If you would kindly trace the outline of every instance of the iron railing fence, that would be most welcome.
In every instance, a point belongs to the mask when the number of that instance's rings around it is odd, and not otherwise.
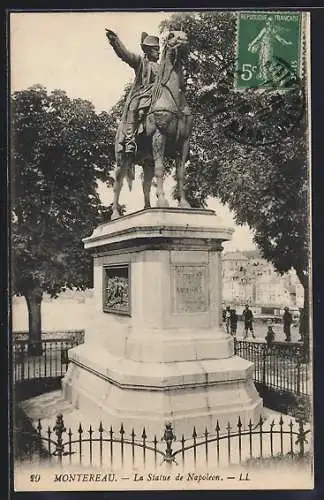
[[[301,344],[275,343],[269,347],[266,343],[238,340],[234,339],[235,354],[254,363],[254,381],[260,383],[265,388],[292,393],[298,396],[309,396],[311,388],[310,379],[310,373],[309,354]],[[65,375],[68,365],[68,350],[73,347],[84,342],[84,336],[80,335],[68,336],[54,340],[42,340],[43,353],[39,356],[32,356],[28,354],[28,339],[13,340],[13,379],[14,383],[25,381],[61,377]]]
[[[13,382],[16,383],[24,381],[45,379],[50,378],[63,377],[67,371],[68,363],[68,350],[84,342],[83,335],[77,335],[73,336],[68,336],[55,340],[42,340],[42,354],[37,356],[31,356],[28,352],[28,340],[13,340]]]
[[[300,396],[309,396],[311,388],[310,379],[311,374],[310,369],[309,356],[309,352],[302,343],[293,343],[276,342],[269,346],[265,343],[261,342],[246,341],[234,339],[235,354],[254,363],[254,381],[260,383],[264,387],[278,391],[285,391]]]
[[[122,423],[118,430],[104,426],[102,422],[95,426],[86,427],[80,424],[76,429],[66,428],[62,414],[58,414],[53,428],[39,420],[34,433],[15,428],[14,433],[14,451],[15,459],[20,462],[50,462],[55,465],[109,466],[110,471],[126,466],[157,467],[164,463],[190,466],[205,465],[225,466],[246,463],[250,460],[262,458],[275,458],[302,459],[309,455],[311,451],[309,435],[310,429],[303,419],[286,421],[281,416],[276,422],[260,419],[255,425],[250,421],[245,428],[239,416],[236,426],[227,425],[222,430],[217,422],[215,429],[198,434],[195,427],[190,438],[176,437],[171,423],[165,424],[165,428],[161,427],[161,435],[149,436],[144,427],[137,435],[134,430],[127,434]]]
[[[42,341],[68,341],[72,340],[76,341],[80,343],[84,342],[85,332],[83,329],[73,329],[69,330],[60,330],[42,331]],[[13,331],[12,334],[13,342],[20,341],[29,341],[29,332],[25,330],[20,331]]]

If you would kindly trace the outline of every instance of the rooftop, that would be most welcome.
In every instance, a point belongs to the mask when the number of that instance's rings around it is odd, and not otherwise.
[[[234,251],[232,252],[227,252],[223,257],[223,261],[226,260],[233,260],[237,261],[239,260],[244,261],[248,261],[249,259],[242,253],[238,251]]]

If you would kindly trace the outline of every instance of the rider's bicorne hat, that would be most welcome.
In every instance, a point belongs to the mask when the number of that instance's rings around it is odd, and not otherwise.
[[[142,47],[159,47],[159,38],[155,36],[151,35],[147,35],[146,33],[143,33],[141,43]]]

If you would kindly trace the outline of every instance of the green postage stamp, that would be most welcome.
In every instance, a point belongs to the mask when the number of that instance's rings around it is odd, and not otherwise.
[[[239,89],[254,88],[271,88],[274,84],[274,67],[285,67],[299,77],[301,68],[301,49],[302,13],[294,12],[238,12],[236,68],[235,87]]]

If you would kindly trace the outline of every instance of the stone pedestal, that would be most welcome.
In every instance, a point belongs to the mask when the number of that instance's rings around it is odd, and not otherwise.
[[[129,215],[100,226],[84,242],[85,248],[94,255],[94,271],[95,309],[91,326],[86,332],[85,343],[69,351],[70,365],[62,384],[65,397],[76,407],[93,416],[94,422],[100,419],[114,426],[123,422],[125,428],[146,429],[151,433],[160,433],[166,420],[170,420],[176,432],[190,436],[195,425],[197,432],[215,428],[217,419],[221,427],[230,422],[236,426],[239,414],[243,425],[258,419],[262,410],[262,402],[252,380],[253,364],[234,355],[232,338],[223,331],[221,313],[221,260],[222,242],[231,239],[232,230],[223,226],[212,210],[189,210],[152,208]]]

